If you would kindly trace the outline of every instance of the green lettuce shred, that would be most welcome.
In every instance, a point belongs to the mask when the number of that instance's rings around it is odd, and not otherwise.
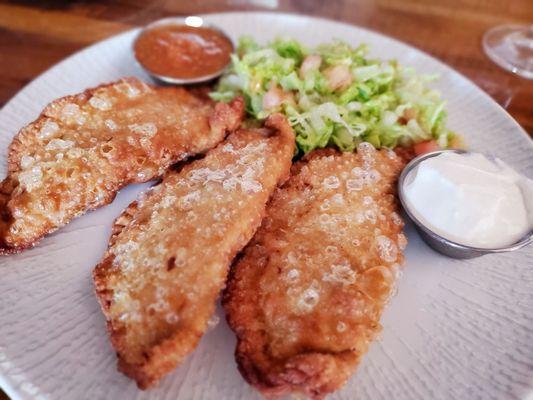
[[[317,148],[335,146],[344,151],[353,151],[360,142],[368,141],[378,148],[412,144],[420,141],[435,140],[444,149],[455,135],[446,128],[446,116],[445,103],[438,92],[428,85],[437,77],[417,75],[412,68],[402,67],[395,61],[383,61],[369,58],[366,45],[353,47],[342,41],[336,41],[310,49],[293,39],[277,39],[263,47],[249,37],[242,37],[232,58],[232,64],[210,95],[216,101],[228,102],[241,94],[245,100],[247,113],[253,118],[262,119],[275,112],[281,112],[286,115],[295,132],[297,145],[300,152],[305,153]],[[339,66],[348,69],[352,82],[334,91],[328,86],[328,70]],[[269,109],[263,107],[264,95],[273,87],[290,95],[290,100],[284,100],[279,106]],[[320,55],[320,67],[303,74],[299,69],[308,55]]]

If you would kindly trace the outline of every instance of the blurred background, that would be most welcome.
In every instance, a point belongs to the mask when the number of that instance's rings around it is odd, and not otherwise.
[[[32,79],[62,59],[84,47],[118,33],[166,16],[250,10],[304,14],[319,16],[362,26],[396,38],[420,49],[443,61],[468,77],[489,94],[504,108],[533,136],[533,81],[521,78],[500,68],[487,57],[482,48],[482,35],[493,26],[511,23],[533,25],[533,0],[362,0],[180,0],[58,1],[10,1],[0,0],[0,107]],[[0,400],[8,398],[0,392]]]

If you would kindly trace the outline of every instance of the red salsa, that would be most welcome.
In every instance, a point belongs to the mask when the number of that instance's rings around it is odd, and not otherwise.
[[[233,47],[231,41],[220,32],[214,29],[202,27],[194,27],[183,25],[173,25],[169,24],[148,29],[139,36],[134,45],[135,56],[144,67],[155,74],[175,78],[189,79],[214,74],[228,65]]]

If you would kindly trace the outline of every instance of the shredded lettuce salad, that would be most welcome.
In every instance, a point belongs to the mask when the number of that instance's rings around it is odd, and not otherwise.
[[[241,37],[236,54],[232,55],[232,64],[210,95],[214,100],[227,102],[239,95],[244,95],[247,113],[252,117],[260,120],[275,112],[284,112],[295,132],[299,151],[306,153],[316,148],[335,146],[344,151],[353,151],[361,141],[371,142],[376,148],[410,144],[434,139],[440,147],[445,148],[454,134],[446,128],[446,111],[439,92],[427,85],[437,77],[417,75],[413,69],[401,66],[395,61],[383,61],[369,58],[366,45],[354,47],[340,40],[310,49],[292,39],[277,39],[265,46],[261,46],[249,37]]]

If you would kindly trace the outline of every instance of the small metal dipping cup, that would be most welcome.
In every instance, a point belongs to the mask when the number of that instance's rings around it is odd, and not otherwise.
[[[515,243],[507,246],[496,248],[478,248],[457,243],[442,236],[436,233],[423,224],[414,214],[406,200],[404,189],[405,182],[407,177],[418,164],[427,159],[448,152],[452,152],[460,154],[469,154],[473,153],[465,150],[440,150],[427,153],[419,156],[415,158],[405,167],[400,176],[398,184],[398,190],[400,201],[406,213],[413,222],[417,230],[425,242],[435,250],[449,257],[460,259],[466,259],[473,258],[492,253],[500,253],[514,251],[526,246],[533,242],[533,231],[531,231]]]
[[[232,51],[235,48],[232,40],[222,29],[212,24],[206,23],[201,17],[195,16],[190,16],[186,17],[172,17],[160,19],[149,24],[142,28],[133,41],[132,50],[138,65],[155,80],[167,84],[182,85],[191,84],[195,84],[209,81],[222,75],[231,62],[231,60],[227,61],[229,63],[214,73],[198,77],[190,78],[177,78],[158,74],[145,67],[136,57],[135,52],[135,44],[139,37],[148,30],[158,27],[169,25],[183,25],[195,28],[208,28],[217,31],[229,41],[232,45]]]

